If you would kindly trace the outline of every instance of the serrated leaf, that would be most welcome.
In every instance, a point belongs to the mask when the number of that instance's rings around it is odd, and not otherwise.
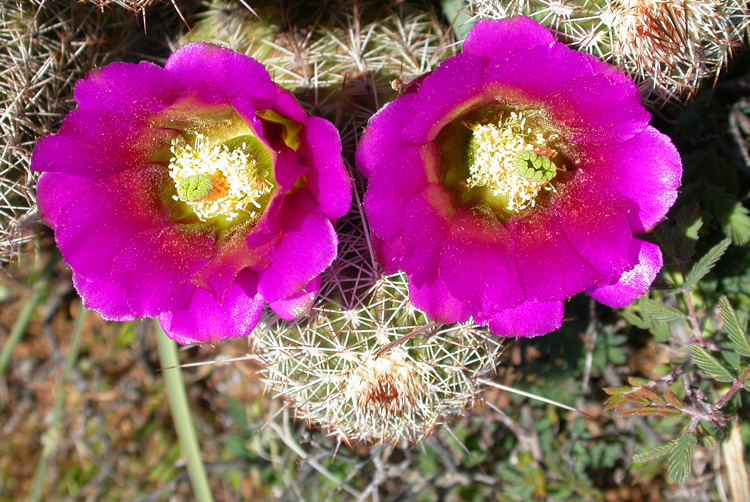
[[[603,389],[605,393],[611,396],[614,396],[624,394],[631,391],[632,389],[631,387],[625,386],[621,386],[619,387],[615,387],[605,388]]]
[[[627,377],[627,383],[633,387],[637,387],[646,386],[652,383],[648,380],[640,377]]]
[[[622,396],[613,396],[606,400],[606,405],[608,409],[612,410],[616,410],[630,403]]]
[[[670,391],[667,391],[666,398],[668,403],[675,407],[680,409],[684,408],[684,402],[683,404],[681,400],[679,400],[675,394]]]
[[[703,372],[717,380],[723,382],[734,382],[735,378],[731,372],[725,367],[705,349],[697,345],[693,345],[690,349],[690,353],[694,361]]]
[[[649,407],[647,408],[643,408],[639,410],[637,414],[640,416],[662,415],[662,410],[658,408],[653,408]]]
[[[663,322],[656,321],[652,319],[649,323],[649,330],[652,335],[657,342],[664,343],[668,341],[671,337],[671,333],[668,324]]]
[[[700,230],[703,226],[703,222],[702,218],[698,217],[684,228],[684,235],[687,239],[694,240],[698,240]]]
[[[730,238],[735,245],[743,245],[750,241],[750,213],[747,208],[743,206],[741,202],[736,201],[732,207],[725,216],[726,220],[723,226],[724,233]]]
[[[666,418],[671,417],[675,417],[683,415],[683,411],[676,410],[669,408],[662,408],[658,409],[659,415]]]
[[[684,482],[690,472],[692,459],[693,450],[697,442],[695,436],[691,434],[686,434],[674,442],[674,447],[669,455],[668,462],[668,473],[670,477],[674,482],[679,484]]]
[[[745,334],[741,323],[736,313],[729,302],[726,296],[722,296],[719,301],[719,306],[722,313],[722,317],[724,321],[724,330],[731,342],[733,349],[739,354],[746,357],[750,357],[750,342]]]
[[[686,316],[681,311],[662,302],[651,300],[646,300],[643,304],[642,309],[644,314],[650,318],[656,321],[670,323],[670,322],[683,321]]]
[[[632,403],[643,406],[647,406],[651,404],[646,398],[642,396],[640,392],[636,393],[623,394],[623,397]]]
[[[622,395],[616,395],[609,398],[605,401],[605,406],[607,410],[616,410],[629,403]]]
[[[621,316],[630,324],[637,327],[641,329],[649,329],[649,322],[643,319],[630,309],[620,311]]]
[[[641,389],[642,395],[648,399],[653,403],[661,405],[666,405],[666,400],[651,390],[646,388]]]
[[[622,412],[621,415],[622,417],[627,418],[638,416],[642,416],[643,415],[642,411],[644,410],[648,410],[650,408],[632,408]]]
[[[642,463],[660,458],[670,453],[675,447],[675,443],[666,443],[668,444],[661,445],[636,455],[634,455],[633,460],[636,463]]]
[[[706,253],[690,270],[683,285],[683,289],[690,291],[708,274],[723,255],[731,243],[731,239],[724,239]]]

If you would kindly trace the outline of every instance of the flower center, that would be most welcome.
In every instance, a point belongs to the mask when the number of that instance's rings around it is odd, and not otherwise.
[[[252,135],[241,136],[222,143],[211,144],[207,137],[202,134],[197,134],[193,146],[181,138],[173,140],[171,150],[173,154],[169,164],[169,174],[174,181],[177,193],[173,198],[182,201],[190,207],[198,218],[205,221],[220,217],[226,222],[231,222],[241,215],[247,215],[251,220],[259,218],[276,185],[273,175],[273,164],[269,155],[261,143]]]
[[[496,123],[478,124],[467,124],[471,132],[468,150],[468,175],[466,182],[469,187],[484,187],[490,191],[493,200],[491,205],[512,213],[534,206],[541,191],[554,191],[554,187],[548,183],[557,175],[557,167],[551,159],[558,153],[549,147],[550,138],[543,133],[527,126],[527,117],[521,112],[510,112],[506,117],[502,117]]]

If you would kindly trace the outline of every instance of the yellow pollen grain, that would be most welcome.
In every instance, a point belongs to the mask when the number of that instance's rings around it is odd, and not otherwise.
[[[221,216],[229,223],[242,214],[247,214],[252,220],[260,216],[258,210],[262,207],[257,201],[274,189],[273,181],[268,179],[269,172],[259,172],[256,160],[244,150],[247,145],[231,150],[224,144],[210,145],[205,135],[197,134],[194,145],[186,144],[180,140],[173,140],[171,150],[174,156],[170,159],[169,174],[176,184],[192,175],[209,174],[213,185],[211,192],[198,201],[185,201],[193,210],[200,220],[206,221]],[[172,197],[177,200],[177,196]]]
[[[527,118],[520,113],[513,112],[498,124],[478,124],[471,127],[473,131],[472,142],[475,147],[473,154],[473,161],[469,167],[469,177],[467,182],[471,187],[482,186],[491,190],[494,196],[502,196],[507,198],[507,211],[515,212],[536,205],[536,198],[541,190],[553,190],[551,186],[537,183],[518,174],[514,165],[516,154],[521,151],[527,150],[546,156],[548,152],[554,153],[548,148],[546,138],[540,133],[533,133],[531,128],[526,127]]]

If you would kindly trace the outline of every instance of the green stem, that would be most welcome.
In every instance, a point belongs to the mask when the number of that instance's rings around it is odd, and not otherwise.
[[[37,502],[41,499],[46,473],[50,459],[55,452],[60,442],[59,422],[63,412],[66,388],[71,373],[78,358],[82,328],[89,311],[82,306],[74,328],[73,338],[64,368],[57,396],[53,408],[51,421],[48,430],[42,437],[43,450],[34,475],[32,492],[29,499],[30,502]]]
[[[48,288],[53,269],[59,256],[55,254],[49,258],[45,265],[39,278],[33,286],[32,292],[31,296],[24,306],[19,317],[13,327],[7,341],[0,354],[0,378],[4,375],[13,353],[17,345],[20,341],[27,328],[32,316],[41,302]]]
[[[188,472],[197,502],[213,502],[213,498],[194,426],[180,367],[176,344],[165,335],[158,321],[154,321],[157,338],[159,356],[167,389],[169,403],[182,453],[187,465]]]

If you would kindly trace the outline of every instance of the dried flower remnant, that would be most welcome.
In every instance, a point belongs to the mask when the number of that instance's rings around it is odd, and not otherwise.
[[[67,115],[58,134],[40,139],[33,155],[32,168],[41,172],[37,193],[42,218],[55,230],[56,241],[65,261],[72,268],[74,284],[86,306],[99,312],[105,319],[122,321],[142,317],[158,317],[167,335],[181,343],[209,343],[250,334],[260,318],[265,303],[282,318],[292,320],[308,312],[320,286],[320,274],[335,258],[337,241],[332,221],[347,212],[351,199],[351,187],[343,163],[337,130],[326,120],[308,116],[291,95],[273,83],[264,68],[251,58],[210,44],[191,44],[171,55],[164,68],[145,62],[137,64],[116,63],[91,73],[76,85],[74,95],[79,108]]]
[[[750,9],[744,0],[689,0],[677,2],[672,0],[608,0],[604,2],[546,0],[473,0],[472,4],[478,18],[500,19],[516,15],[527,15],[562,35],[576,47],[618,65],[636,80],[647,100],[658,105],[671,100],[683,101],[697,90],[705,78],[716,78],[734,52],[742,46],[750,27]]]
[[[338,230],[342,240],[339,257],[332,267],[323,274],[323,287],[310,316],[293,324],[270,321],[252,334],[252,339],[267,387],[272,394],[290,401],[297,417],[318,425],[330,435],[347,443],[359,441],[417,442],[428,436],[438,427],[471,406],[480,396],[479,378],[492,372],[504,346],[486,330],[471,324],[444,325],[431,322],[409,303],[407,281],[403,273],[385,277],[372,263],[366,238],[361,231],[361,221],[354,217]]]
[[[370,180],[364,203],[381,264],[389,274],[402,269],[408,275],[411,302],[438,323],[464,322],[471,318],[502,336],[539,336],[561,327],[564,300],[583,291],[608,306],[623,307],[646,291],[662,266],[660,248],[632,236],[650,231],[664,217],[676,198],[682,169],[679,155],[669,139],[648,125],[650,115],[644,110],[636,87],[623,73],[587,54],[577,53],[556,42],[550,32],[528,18],[520,18],[478,22],[465,41],[463,53],[444,62],[439,68],[415,81],[400,97],[380,110],[369,122],[357,151],[358,168]]]

